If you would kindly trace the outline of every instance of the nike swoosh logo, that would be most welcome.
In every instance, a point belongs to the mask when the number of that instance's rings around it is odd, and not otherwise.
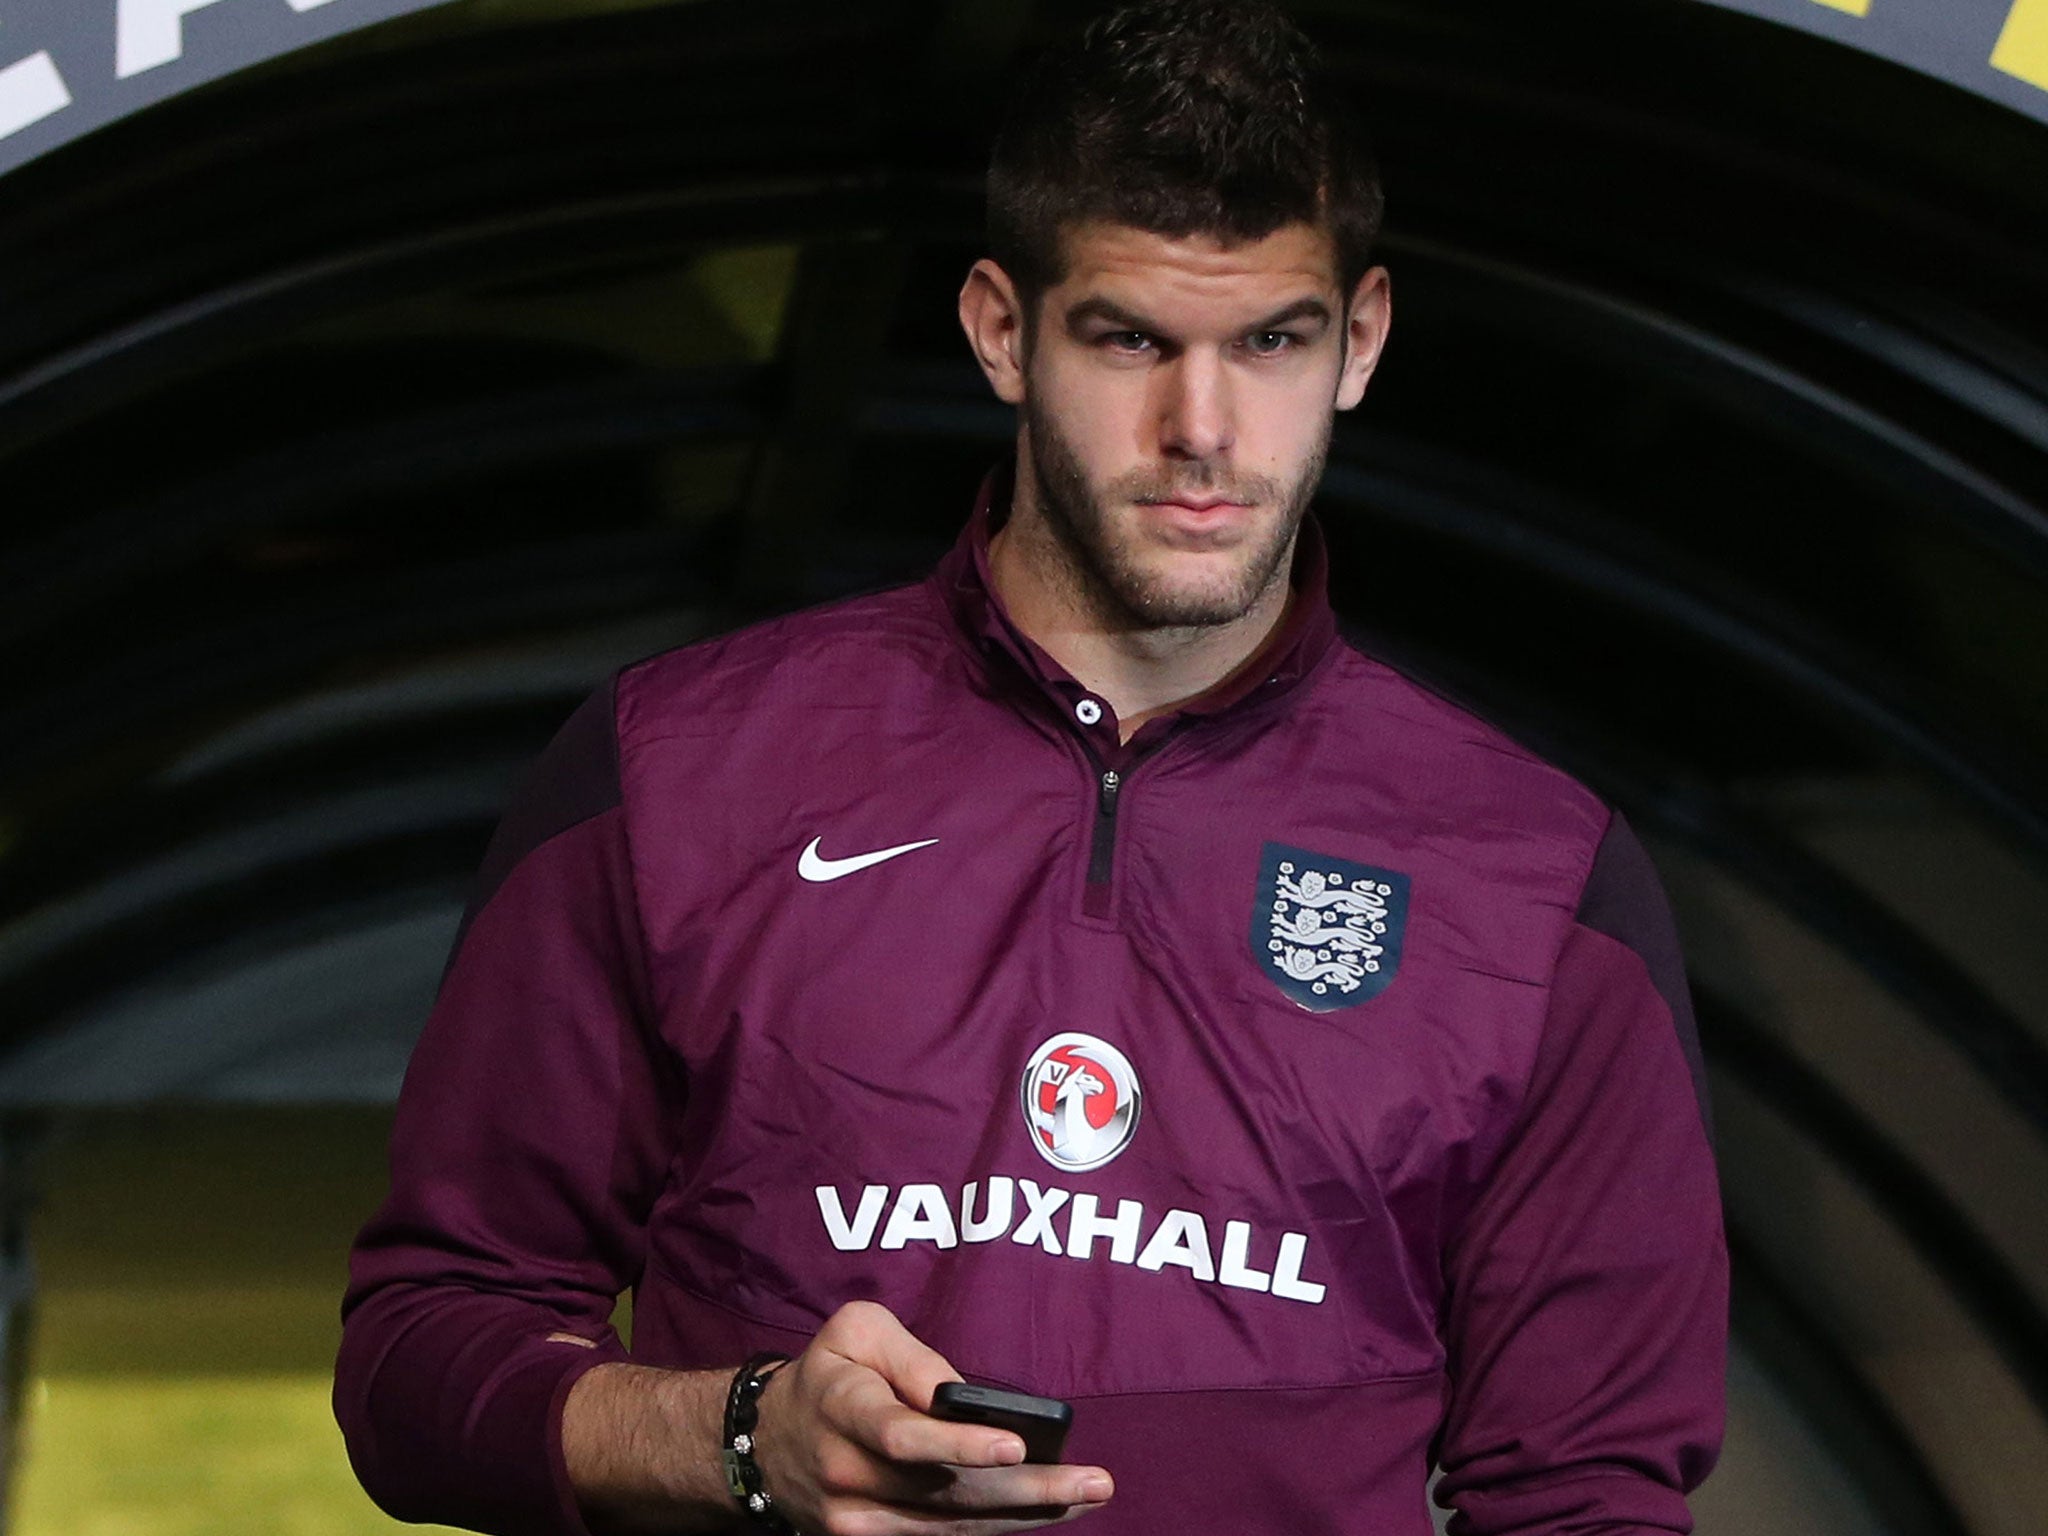
[[[814,838],[800,856],[798,871],[803,880],[815,883],[829,882],[936,843],[938,839],[928,839],[840,859],[826,859],[817,852],[822,838]]]

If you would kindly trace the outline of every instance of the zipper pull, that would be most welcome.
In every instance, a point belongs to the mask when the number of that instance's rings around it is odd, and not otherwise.
[[[1107,770],[1102,773],[1100,781],[1099,808],[1103,816],[1114,816],[1117,797],[1121,782],[1120,775],[1114,770]]]

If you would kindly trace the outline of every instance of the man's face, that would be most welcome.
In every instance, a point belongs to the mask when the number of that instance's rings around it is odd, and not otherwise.
[[[1320,478],[1336,406],[1351,371],[1344,366],[1347,312],[1328,235],[1306,224],[1285,227],[1262,240],[1227,247],[1204,235],[1175,239],[1120,225],[1090,224],[1068,232],[1065,277],[1040,297],[1022,380],[1023,443],[1032,496],[1087,599],[1110,620],[1147,628],[1220,625],[1238,620],[1285,582],[1296,531]]]

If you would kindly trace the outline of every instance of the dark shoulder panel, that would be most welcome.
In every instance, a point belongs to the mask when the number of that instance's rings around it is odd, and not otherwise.
[[[475,880],[451,954],[458,951],[473,920],[525,857],[555,836],[622,804],[615,721],[615,678],[609,678],[571,716],[516,787],[492,837]]]
[[[1612,815],[1584,887],[1576,916],[1578,923],[1624,944],[1642,960],[1653,984],[1667,1006],[1695,1084],[1704,1123],[1711,1129],[1705,1072],[1677,931],[1664,890],[1650,857],[1619,811]]]

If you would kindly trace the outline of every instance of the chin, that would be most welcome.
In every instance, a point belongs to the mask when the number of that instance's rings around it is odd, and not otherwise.
[[[1243,617],[1254,606],[1260,594],[1252,590],[1241,572],[1236,579],[1197,581],[1163,579],[1130,583],[1119,594],[1128,608],[1147,623],[1162,627],[1216,626],[1231,623]]]

